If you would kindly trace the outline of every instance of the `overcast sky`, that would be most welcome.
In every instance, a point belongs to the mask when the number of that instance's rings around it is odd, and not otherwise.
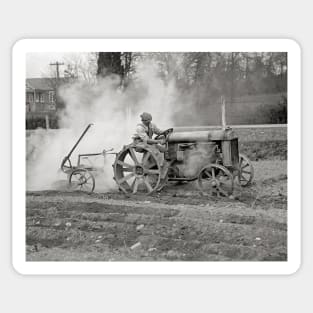
[[[49,64],[51,63],[55,63],[56,61],[60,62],[64,61],[64,57],[66,57],[66,53],[60,53],[52,52],[50,53],[27,53],[26,56],[26,77],[29,78],[39,77],[43,77],[48,75],[51,67]],[[63,76],[64,65],[63,68],[61,65],[60,70],[60,75]]]

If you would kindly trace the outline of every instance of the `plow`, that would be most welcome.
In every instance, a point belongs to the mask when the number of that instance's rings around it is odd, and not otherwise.
[[[71,158],[74,151],[89,129],[93,124],[89,124],[85,129],[75,144],[67,155],[63,159],[60,167],[61,171],[67,175],[69,185],[71,190],[80,190],[88,192],[94,192],[96,182],[95,178],[95,174],[103,172],[103,168],[94,166],[91,160],[93,157],[102,156],[105,158],[107,154],[113,154],[112,149],[108,150],[104,150],[98,153],[93,153],[79,154],[78,157],[77,164],[73,165]]]

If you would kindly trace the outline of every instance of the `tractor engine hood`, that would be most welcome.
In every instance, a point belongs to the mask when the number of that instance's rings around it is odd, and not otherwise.
[[[175,132],[175,131],[169,135],[168,143],[172,143],[193,142],[208,142],[213,141],[230,140],[238,138],[234,131],[230,128],[229,129],[221,130],[216,130],[194,131],[190,130],[192,131]]]

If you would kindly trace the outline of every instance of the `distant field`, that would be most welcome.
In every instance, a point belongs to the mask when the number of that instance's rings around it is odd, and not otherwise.
[[[287,97],[287,93],[277,93],[273,94],[248,95],[234,98],[233,103],[226,99],[226,119],[228,124],[252,124],[269,123],[269,116],[271,110],[279,108],[282,101],[283,96]],[[208,121],[215,121],[220,120],[220,115],[221,109],[219,103],[209,106],[208,111]]]
[[[239,128],[234,130],[238,134],[240,143],[241,142],[247,142],[256,141],[260,142],[269,141],[287,141],[287,127],[281,127],[261,128],[258,127],[254,128]]]

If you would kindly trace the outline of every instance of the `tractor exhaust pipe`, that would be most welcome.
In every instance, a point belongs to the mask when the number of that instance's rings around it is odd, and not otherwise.
[[[225,97],[223,96],[221,96],[221,113],[222,129],[225,130],[226,128],[226,108]]]

